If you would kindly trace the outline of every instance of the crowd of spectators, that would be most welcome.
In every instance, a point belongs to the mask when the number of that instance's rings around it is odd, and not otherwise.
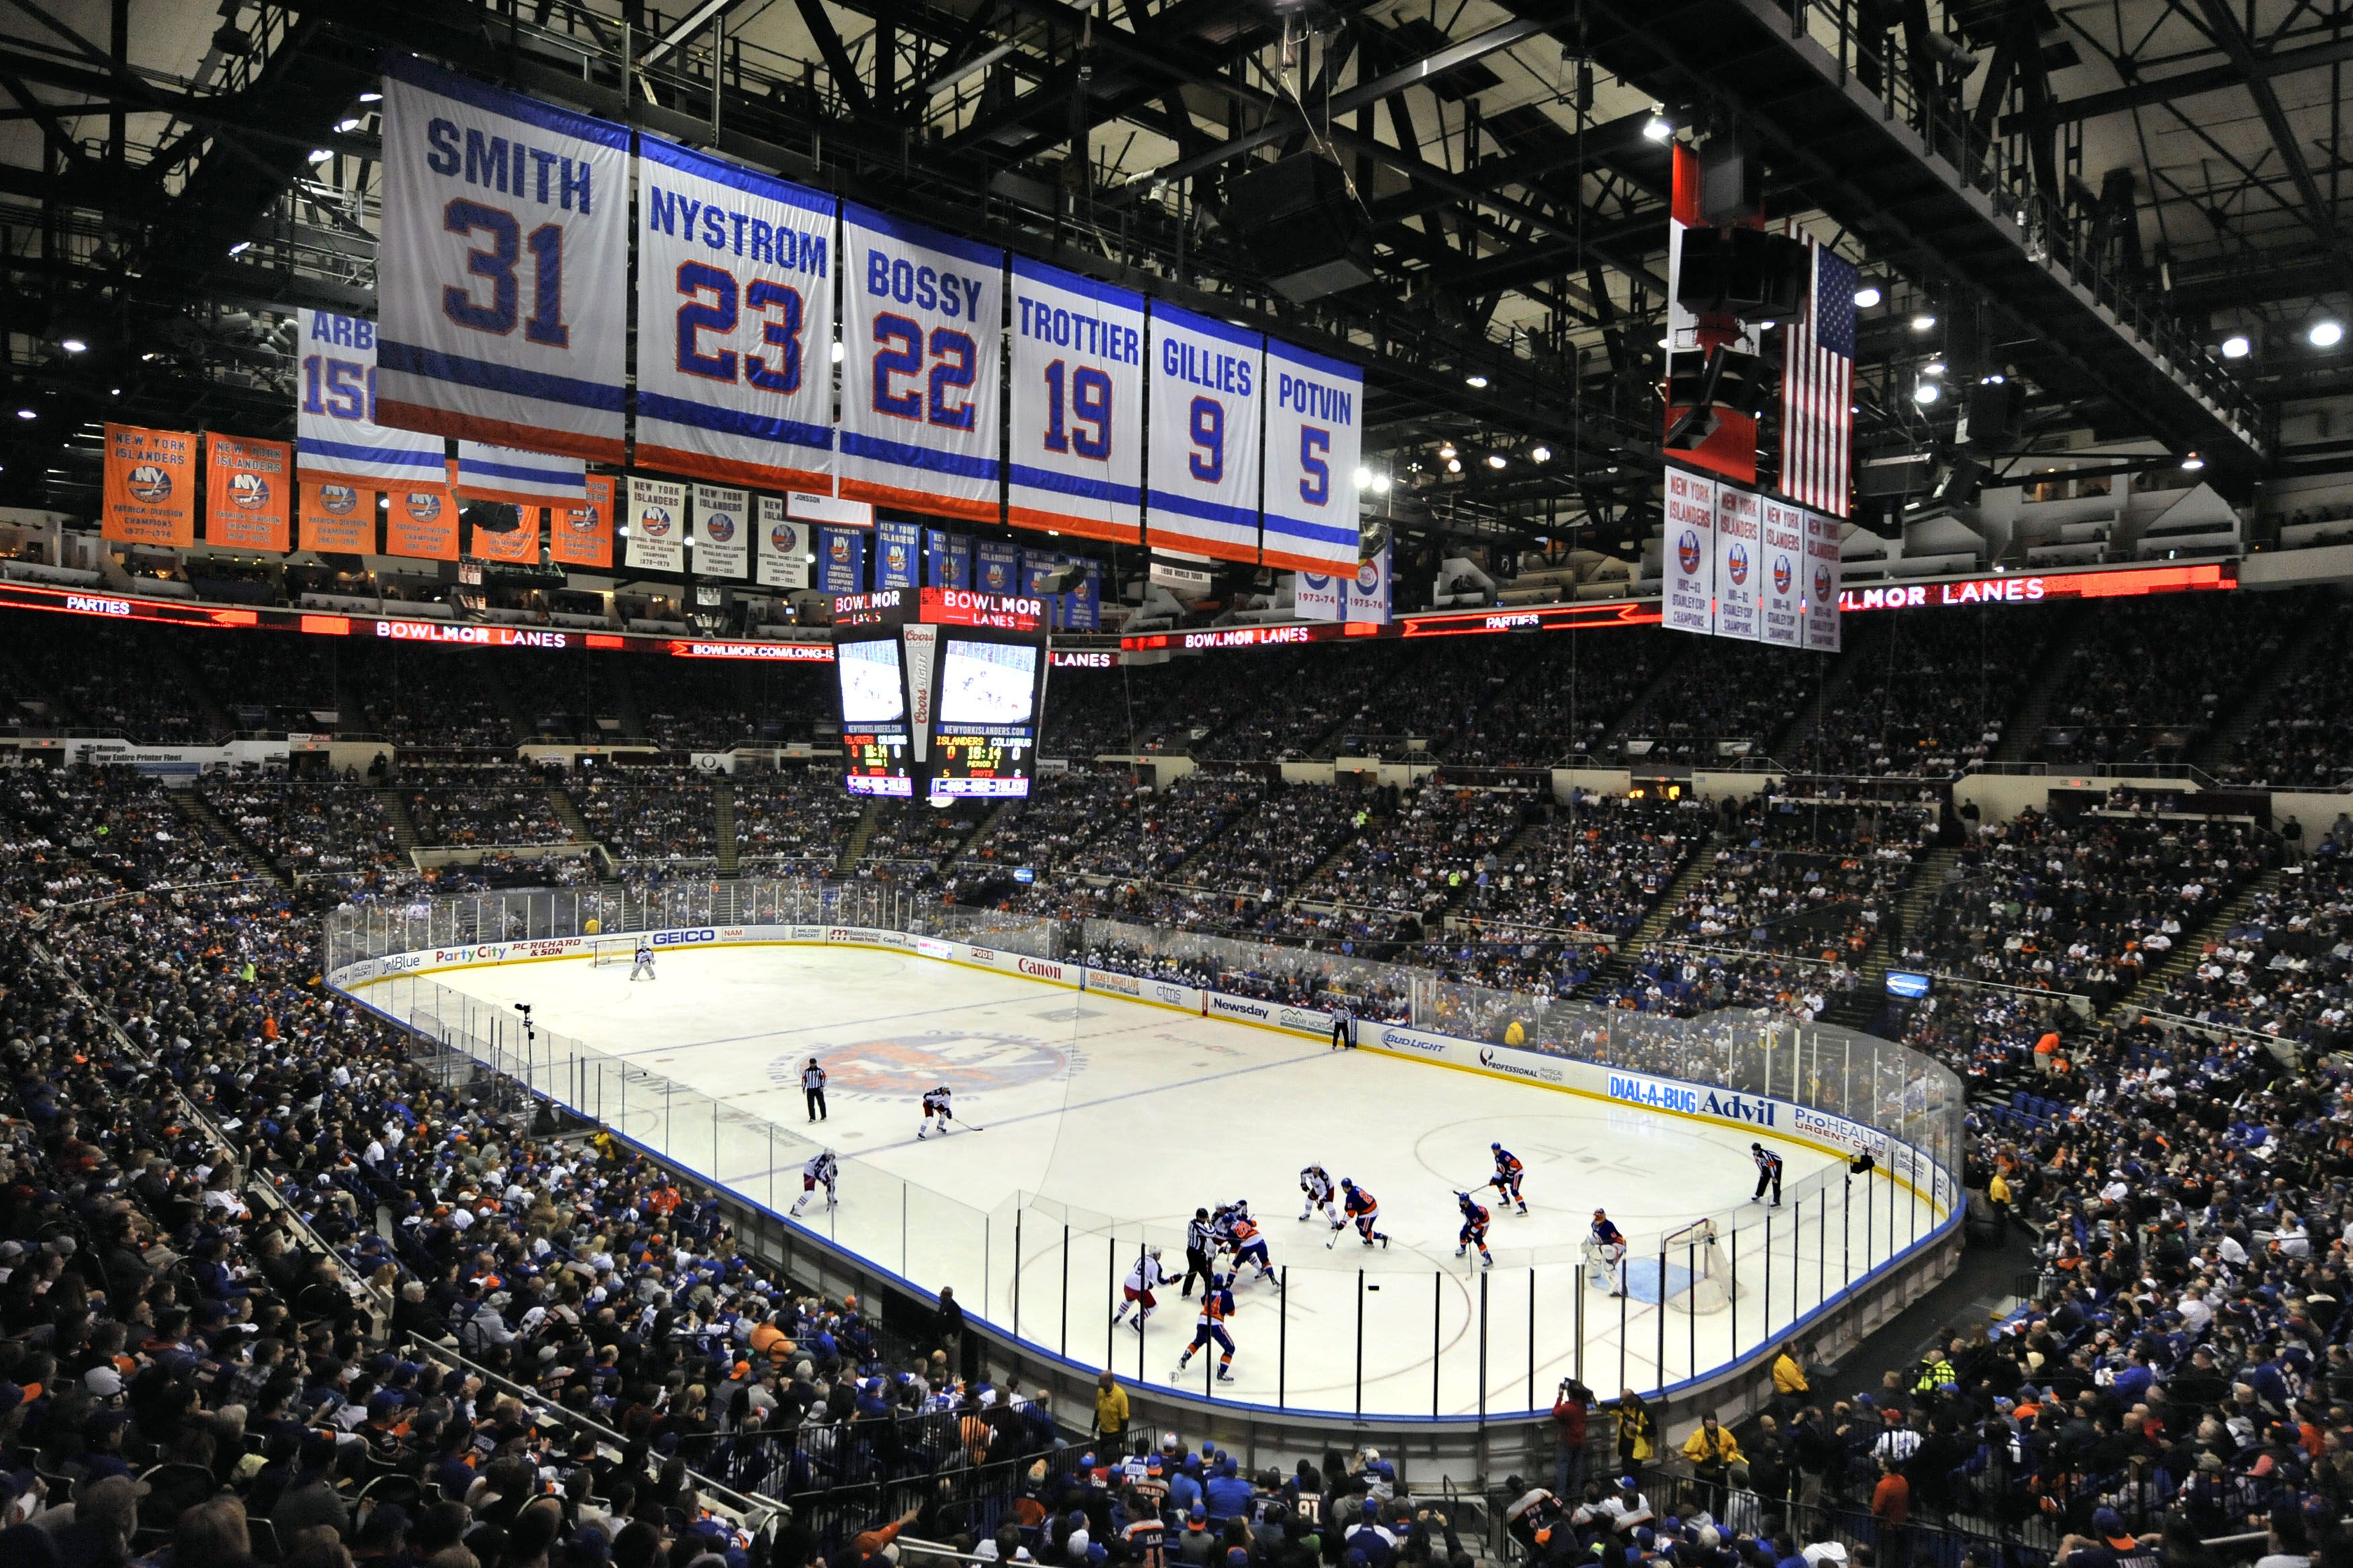
[[[1795,737],[1780,760],[1794,768],[1825,774],[1947,778],[1990,756],[2044,658],[2063,612],[2052,607],[2004,605],[1912,616],[1893,615],[1859,634],[1885,639],[1843,689],[1830,695],[1819,721]]]
[[[2189,594],[2168,601],[2127,600],[2103,606],[2100,617],[2075,643],[2036,753],[2045,761],[2079,764],[2180,761],[2206,731],[2227,714],[2225,705],[2242,683],[2269,668],[2311,605],[2302,595],[2278,595],[2240,604],[2238,595]]]
[[[402,770],[399,791],[422,844],[434,847],[488,847],[570,842],[575,836],[565,826],[549,795],[550,781],[523,764],[502,763],[474,766],[445,765]]]
[[[1766,791],[1731,815],[1703,874],[1687,886],[1670,914],[1667,930],[1679,939],[1704,945],[1742,946],[1829,958],[1860,957],[1909,882],[1915,859],[1936,825],[1935,808],[1881,802],[1796,798]]]
[[[1419,785],[1389,812],[1366,816],[1356,825],[1355,836],[1298,892],[1302,899],[1381,909],[1426,920],[1462,897],[1482,873],[1492,879],[1501,875],[1502,854],[1525,825],[1533,804],[1529,796],[1516,791],[1471,789],[1434,778]]]
[[[2151,1009],[2322,1051],[2342,1049],[2353,1023],[2353,846],[2331,833],[2302,862],[2283,867],[2277,883],[2255,894],[2248,910],[2217,935],[2200,942],[2194,965],[2138,1001]]]
[[[406,865],[377,791],[367,785],[330,781],[310,782],[238,773],[204,774],[195,785],[211,808],[278,868],[297,878],[372,876]]]
[[[740,773],[733,779],[734,828],[740,865],[748,872],[830,877],[863,811],[863,801],[846,793],[839,774],[826,767],[785,768],[774,773]]]
[[[1701,946],[1648,946],[1634,956],[1629,970],[1607,980],[1588,994],[1588,999],[1608,1006],[1688,1017],[1727,1007],[1762,1008],[1810,1023],[1836,1000],[1853,992],[1860,983],[1860,972],[1842,960],[1821,961]]]
[[[501,656],[483,650],[396,645],[379,651],[362,678],[348,682],[358,697],[359,714],[345,719],[346,729],[381,737],[401,746],[469,750],[511,755],[522,737],[497,695],[500,679],[524,677],[516,655]],[[541,679],[544,672],[533,668],[529,679]]]
[[[2353,703],[2353,612],[2333,601],[2316,611],[2330,623],[2304,658],[2279,672],[2279,681],[2252,725],[2234,739],[2227,757],[2214,763],[2214,771],[2226,779],[2285,790],[2336,790],[2353,777],[2353,753],[2344,745],[2340,718]]]
[[[55,625],[70,617],[41,617],[40,635],[13,637],[7,656],[19,671],[20,697],[34,698],[53,707],[48,728],[93,730],[151,744],[207,745],[224,739],[185,679],[178,652],[187,639],[218,634],[189,633],[184,637],[160,627],[134,625],[106,627],[110,637],[103,643],[82,628],[67,629]]]
[[[719,850],[713,790],[727,787],[726,779],[682,767],[628,767],[579,773],[563,785],[592,833],[620,862],[713,862]]]
[[[1817,697],[1828,677],[1828,661],[1819,658],[1760,658],[1753,646],[1702,637],[1683,639],[1689,646],[1669,655],[1672,663],[1620,721],[1620,746],[1627,755],[1708,765],[1720,757],[1764,754],[1776,736]]]
[[[343,648],[338,638],[251,637],[197,634],[176,639],[173,646],[185,653],[191,671],[240,731],[319,732],[334,731],[341,721],[337,677],[339,666],[349,657],[356,669],[363,660]]]
[[[1466,766],[1520,767],[1549,765],[1596,750],[1610,721],[1628,710],[1682,645],[1666,635],[1627,639],[1611,631],[1577,631],[1543,638],[1529,651],[1525,639],[1506,639],[1511,668],[1489,701],[1470,717],[1447,749],[1446,761]]]
[[[208,826],[182,816],[156,783],[126,767],[69,769],[18,768],[0,772],[0,860],[11,879],[22,879],[26,900],[43,905],[81,902],[123,888],[142,889],[234,881],[254,874],[234,845]]]

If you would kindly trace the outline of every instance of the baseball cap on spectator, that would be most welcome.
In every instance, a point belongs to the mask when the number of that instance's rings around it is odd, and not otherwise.
[[[83,1376],[84,1386],[91,1394],[102,1398],[119,1397],[123,1392],[123,1383],[120,1372],[111,1365],[103,1364],[90,1368]]]
[[[1240,1547],[1234,1547],[1228,1551],[1226,1560],[1230,1568],[1247,1568],[1250,1562],[1250,1555],[1247,1549]]]
[[[2135,1544],[2121,1515],[2115,1509],[2100,1508],[2094,1512],[2092,1520],[2094,1532],[2114,1548]]]
[[[1206,1530],[1206,1510],[1204,1505],[1196,1502],[1190,1509],[1186,1525],[1188,1530]]]

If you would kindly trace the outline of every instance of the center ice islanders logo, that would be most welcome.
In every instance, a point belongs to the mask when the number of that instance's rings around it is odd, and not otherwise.
[[[1745,545],[1736,542],[1730,547],[1726,556],[1726,568],[1733,585],[1736,588],[1744,586],[1749,574],[1750,561]]]
[[[894,1100],[912,1100],[941,1082],[952,1084],[959,1094],[1014,1088],[1065,1075],[1073,1065],[1072,1052],[1029,1038],[983,1031],[950,1030],[864,1041],[815,1052],[828,1076],[828,1091]],[[768,1075],[776,1085],[796,1089],[809,1051],[777,1056],[769,1065]]]
[[[1831,595],[1831,574],[1827,565],[1817,564],[1813,575],[1813,592],[1816,599],[1827,603]]]
[[[320,506],[328,513],[340,516],[352,512],[358,505],[358,492],[353,487],[340,484],[324,484],[318,491]]]
[[[1697,573],[1701,563],[1701,551],[1695,532],[1687,529],[1680,537],[1677,543],[1677,561],[1680,568],[1686,575]]]
[[[269,487],[265,477],[256,473],[241,471],[233,475],[229,483],[229,494],[232,504],[242,510],[254,510],[268,506],[270,495]]]
[[[673,520],[668,509],[656,505],[647,505],[641,509],[638,521],[639,530],[650,538],[659,539],[668,537],[673,527]]]
[[[133,500],[143,504],[158,504],[169,498],[173,488],[171,477],[165,469],[155,464],[138,464],[132,468],[126,481],[129,493]]]
[[[736,533],[736,521],[728,512],[715,511],[707,516],[702,522],[703,538],[709,542],[723,544],[732,542]]]
[[[1785,554],[1776,556],[1772,576],[1774,588],[1777,593],[1786,595],[1790,589],[1795,576],[1788,558]]]
[[[405,509],[409,516],[418,523],[428,524],[438,521],[442,511],[442,501],[438,495],[430,491],[411,491],[406,495]]]

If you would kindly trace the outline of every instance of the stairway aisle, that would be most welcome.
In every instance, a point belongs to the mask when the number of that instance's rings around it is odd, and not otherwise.
[[[1593,994],[1609,988],[1632,974],[1635,955],[1666,936],[1679,903],[1714,867],[1716,835],[1712,829],[1702,836],[1689,858],[1651,908],[1636,929],[1579,990],[1580,994]]]
[[[2075,654],[2090,624],[2084,603],[2074,602],[2062,608],[2066,620],[2052,637],[2044,652],[2042,663],[2014,711],[2005,721],[2000,742],[1989,760],[1999,763],[2030,761],[2039,746],[2051,710],[2073,676]]]
[[[2170,983],[2191,973],[2201,960],[2207,943],[2219,940],[2251,910],[2258,899],[2279,889],[2284,872],[2275,867],[2252,880],[2205,921],[2194,928],[2185,929],[2165,957],[2144,972],[2138,982],[2111,1002],[2105,1015],[2115,1016],[2118,1009],[2149,1005],[2149,1000],[2161,995]]]
[[[212,831],[236,846],[248,862],[285,890],[293,890],[294,882],[290,873],[265,853],[242,830],[224,817],[193,787],[171,787],[164,792],[183,818]]]
[[[740,847],[737,836],[733,790],[731,783],[723,778],[710,785],[716,828],[715,839],[718,871],[721,879],[733,879],[740,877]]]

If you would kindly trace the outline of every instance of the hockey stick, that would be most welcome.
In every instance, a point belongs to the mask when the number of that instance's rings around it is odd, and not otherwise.
[[[966,1121],[963,1118],[955,1116],[952,1111],[948,1113],[949,1119],[965,1127],[969,1131],[976,1132],[985,1131],[985,1127]]]

